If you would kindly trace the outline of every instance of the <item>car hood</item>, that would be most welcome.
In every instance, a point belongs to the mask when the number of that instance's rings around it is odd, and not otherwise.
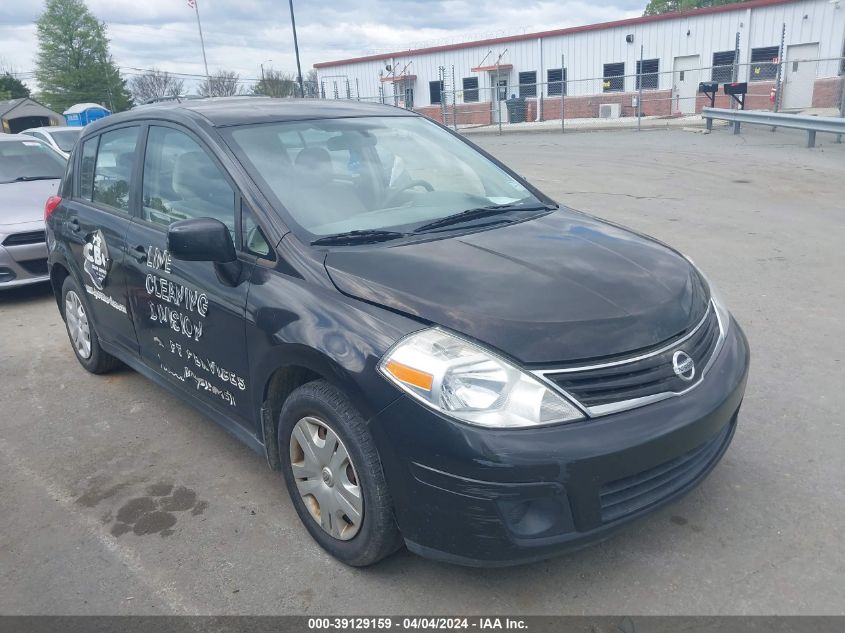
[[[439,324],[490,345],[525,363],[551,364],[614,356],[654,346],[687,330],[702,318],[708,303],[708,289],[692,265],[680,254],[653,240],[569,210],[560,210],[542,217],[494,229],[437,240],[329,251],[324,265],[337,288],[345,294]]]
[[[44,219],[44,207],[48,198],[56,193],[60,179],[55,179],[7,183],[0,184],[0,226],[39,221]]]

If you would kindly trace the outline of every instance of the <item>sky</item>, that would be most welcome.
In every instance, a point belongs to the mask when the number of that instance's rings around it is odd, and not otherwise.
[[[612,0],[608,3],[571,0],[499,0],[487,3],[471,0],[294,0],[303,75],[317,62],[492,37],[602,22],[641,15],[646,0]],[[91,12],[107,25],[113,58],[127,78],[143,69],[154,67],[172,72],[202,74],[203,64],[195,15],[187,0],[85,0]],[[296,68],[288,4],[285,0],[198,0],[210,72],[219,69],[236,70],[244,81],[255,81],[260,75],[260,65],[294,73]],[[17,73],[34,70],[37,44],[34,22],[43,9],[41,0],[0,0],[0,68],[12,67]],[[35,89],[36,83],[25,75],[26,82]]]

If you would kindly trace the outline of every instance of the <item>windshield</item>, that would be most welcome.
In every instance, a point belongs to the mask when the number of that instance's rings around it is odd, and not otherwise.
[[[34,141],[0,141],[0,183],[13,182],[17,180],[54,179],[60,179],[65,174],[66,160],[43,142]]]
[[[294,222],[314,237],[357,231],[405,231],[466,210],[502,205],[529,208],[543,205],[530,191],[480,153],[431,122],[419,117],[369,117],[266,124],[233,128],[228,139],[267,194],[277,199],[290,213]]]
[[[71,130],[51,131],[49,132],[58,147],[65,152],[70,152],[73,148],[81,133],[82,128],[75,130]]]

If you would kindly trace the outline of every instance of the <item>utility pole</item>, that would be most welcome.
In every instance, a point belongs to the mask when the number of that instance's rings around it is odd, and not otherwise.
[[[641,131],[642,109],[643,87],[643,79],[644,45],[641,45],[641,50],[639,66],[637,77],[638,82],[637,115],[638,119],[637,126],[638,132]]]
[[[294,42],[298,77],[298,81],[300,89],[301,97],[305,98],[303,77],[302,77],[299,52],[294,13],[293,0],[289,0],[291,20]]]
[[[201,43],[202,52],[206,77],[210,78],[208,67],[203,35],[198,5],[199,0],[188,0],[190,5],[195,9],[195,11],[198,27],[199,35]]]
[[[274,61],[271,58],[260,63],[261,79],[261,86],[262,90],[264,90],[266,95],[267,88],[264,70],[264,63],[270,62]]]

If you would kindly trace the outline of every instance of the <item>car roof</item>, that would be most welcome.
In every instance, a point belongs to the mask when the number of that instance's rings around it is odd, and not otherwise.
[[[151,118],[180,120],[185,118],[202,119],[215,127],[222,127],[258,123],[381,116],[421,116],[411,111],[386,104],[342,100],[254,97],[221,97],[211,98],[177,100],[141,105],[130,110],[101,119],[86,127],[86,135],[91,131],[116,123]]]
[[[77,131],[81,132],[83,128],[76,126],[43,126],[41,127],[29,128],[23,132],[43,131],[48,133],[58,131]]]
[[[17,142],[23,141],[32,142],[40,142],[46,145],[43,141],[28,135],[18,134],[6,134],[0,133],[0,142],[16,141]]]

